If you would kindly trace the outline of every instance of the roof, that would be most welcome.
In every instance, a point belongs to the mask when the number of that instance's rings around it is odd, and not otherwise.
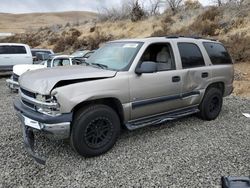
[[[51,49],[47,49],[37,48],[32,48],[31,51],[36,51],[34,50],[43,51],[53,51]]]
[[[156,42],[169,41],[186,42],[192,42],[196,41],[209,42],[213,41],[214,42],[218,42],[218,41],[214,39],[210,39],[194,36],[167,36],[165,37],[156,37],[140,38],[128,39],[124,39],[113,41],[111,42],[120,42],[124,41],[131,42]]]
[[[29,46],[27,44],[19,43],[0,43],[0,45],[20,45]]]

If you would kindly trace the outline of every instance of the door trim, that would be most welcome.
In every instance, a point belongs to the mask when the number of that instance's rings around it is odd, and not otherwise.
[[[193,91],[189,92],[182,94],[177,95],[165,96],[154,98],[143,100],[132,102],[132,109],[133,109],[153,104],[163,102],[174,100],[180,99],[188,97],[195,95],[200,95],[200,91]]]

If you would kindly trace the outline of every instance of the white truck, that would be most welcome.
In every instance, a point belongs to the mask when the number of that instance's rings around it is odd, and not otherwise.
[[[0,43],[0,74],[11,74],[14,65],[23,64],[31,64],[33,63],[31,50],[29,46],[25,44],[11,43]]]
[[[8,86],[11,90],[16,91],[19,89],[19,85],[18,81],[20,76],[24,73],[28,71],[30,71],[40,69],[56,67],[63,66],[79,65],[83,64],[84,59],[75,58],[71,56],[65,55],[62,55],[58,56],[52,56],[46,61],[41,62],[43,63],[37,64],[29,64],[15,65],[13,68],[13,73],[9,80],[8,78],[6,81]]]

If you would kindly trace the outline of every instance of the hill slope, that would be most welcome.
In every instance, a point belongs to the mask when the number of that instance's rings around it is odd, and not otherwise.
[[[60,24],[64,25],[68,23],[74,24],[86,22],[87,21],[96,18],[96,14],[92,12],[82,11],[71,11],[73,12],[69,12],[47,13],[42,13],[20,14],[16,14],[0,13],[0,32],[22,33],[28,31],[37,29],[41,27],[49,26],[57,24]]]

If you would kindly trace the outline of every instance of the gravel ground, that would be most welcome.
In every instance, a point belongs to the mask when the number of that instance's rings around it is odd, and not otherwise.
[[[225,97],[223,109],[219,117],[214,121],[203,121],[193,116],[170,122],[163,125],[145,128],[131,132],[125,130],[115,146],[112,150],[103,156],[87,159],[81,157],[72,150],[67,142],[63,141],[51,141],[38,135],[38,140],[44,143],[37,145],[47,153],[48,158],[46,166],[42,166],[35,163],[27,154],[24,149],[22,141],[22,134],[19,127],[20,123],[16,116],[12,106],[12,102],[16,94],[11,93],[5,85],[5,79],[1,78],[0,83],[0,170],[0,187],[119,187],[150,187],[154,186],[161,187],[220,187],[220,177],[224,175],[229,175],[246,176],[250,174],[250,120],[243,116],[241,112],[250,112],[250,100],[233,97]]]

